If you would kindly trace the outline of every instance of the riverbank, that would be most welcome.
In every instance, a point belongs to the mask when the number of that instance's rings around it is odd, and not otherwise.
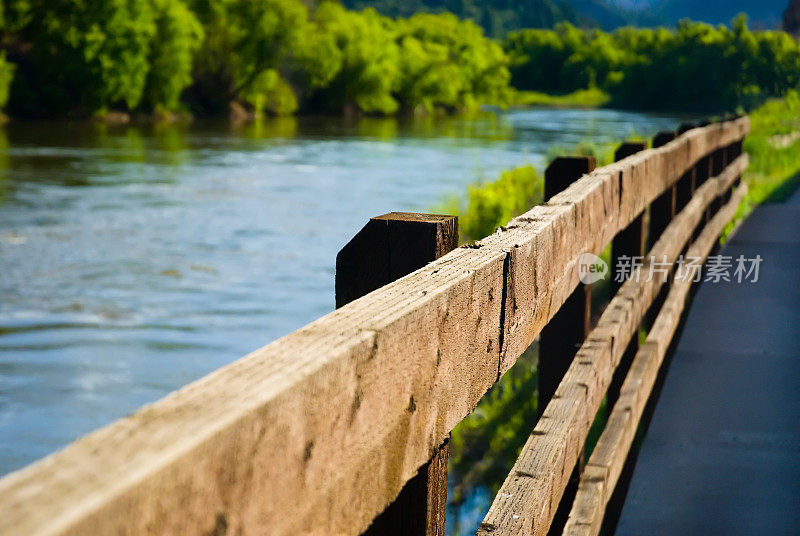
[[[557,108],[598,108],[607,105],[610,101],[610,95],[599,88],[580,89],[566,94],[551,94],[534,91],[516,91],[512,100],[514,106],[548,107]]]

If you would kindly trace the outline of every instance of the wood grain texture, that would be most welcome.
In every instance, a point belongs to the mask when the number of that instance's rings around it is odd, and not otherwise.
[[[606,505],[610,499],[623,468],[645,406],[655,383],[659,370],[679,323],[685,307],[687,297],[692,286],[693,274],[698,267],[687,267],[688,273],[680,279],[675,279],[665,302],[643,346],[637,353],[606,425],[581,477],[578,491],[563,534],[567,536],[594,536],[599,535]],[[725,226],[731,220],[746,192],[746,185],[741,185],[731,198],[705,227],[698,238],[687,251],[686,255],[703,259],[707,257]]]
[[[582,451],[587,434],[627,344],[666,279],[666,274],[658,272],[651,277],[634,277],[625,282],[606,308],[597,325],[579,350],[553,397],[523,448],[511,472],[502,486],[478,531],[478,535],[543,535],[547,533],[575,462]],[[707,207],[728,189],[748,163],[747,156],[743,155],[736,160],[719,176],[709,180],[699,189],[683,211],[672,220],[654,246],[650,255],[674,263],[702,219]],[[650,274],[649,257],[639,272]]]
[[[337,255],[336,285],[336,303],[340,307],[424,266],[458,247],[458,220],[456,216],[394,212],[372,218]],[[397,498],[379,515],[375,518],[363,536],[444,536],[447,498],[447,466],[448,442],[435,450],[432,459],[421,467],[415,476],[406,482]]]
[[[750,122],[745,119],[695,129],[660,148],[648,150],[591,173],[474,247],[459,249],[414,272],[355,301],[134,413],[82,438],[62,450],[0,480],[0,533],[26,535],[87,534],[359,534],[384,509],[495,381],[514,362],[578,284],[576,258],[581,252],[598,252],[650,202],[704,155],[747,134]],[[605,348],[594,361],[563,387],[547,410],[565,423],[545,417],[543,431],[561,436],[563,446],[536,454],[534,461],[547,459],[570,471],[597,401],[593,384],[601,384],[618,351],[611,342],[639,311],[613,307],[605,324],[587,344]],[[557,500],[562,480],[535,480]],[[550,514],[537,491],[532,500],[542,521]],[[632,295],[626,300],[647,301]]]
[[[591,286],[579,284],[549,321],[541,330],[539,342],[538,380],[538,408],[544,408],[551,398],[581,343],[589,332],[591,319]],[[545,200],[548,200],[584,175],[595,169],[595,157],[572,157],[558,157],[549,164],[545,172]]]

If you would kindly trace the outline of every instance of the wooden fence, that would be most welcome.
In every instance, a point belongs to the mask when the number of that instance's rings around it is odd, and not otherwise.
[[[388,215],[373,220],[339,256],[338,310],[15,473],[0,480],[0,534],[41,535],[90,534],[360,534],[373,525],[372,533],[439,534],[443,531],[447,437],[540,333],[540,407],[545,409],[480,527],[478,534],[546,534],[555,520],[567,535],[598,534],[645,405],[692,285],[661,271],[622,283],[593,328],[587,314],[591,293],[579,280],[578,257],[587,251],[598,255],[613,241],[613,257],[649,254],[640,270],[649,272],[653,257],[674,266],[681,254],[706,258],[746,192],[739,178],[748,163],[741,144],[749,129],[748,117],[657,135],[652,150],[633,143],[621,146],[617,163],[593,170],[592,159],[557,159],[546,172],[546,201],[478,243],[452,250],[456,222],[451,218]],[[605,429],[588,461],[582,459],[588,431],[606,394],[612,407]],[[645,343],[637,345],[640,324],[650,327]],[[364,250],[374,254],[359,262]]]

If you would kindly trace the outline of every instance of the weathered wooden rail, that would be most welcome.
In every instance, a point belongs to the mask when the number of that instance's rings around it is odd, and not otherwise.
[[[398,516],[429,516],[410,523],[431,535],[441,531],[441,446],[457,425],[541,332],[543,373],[554,392],[480,528],[479,534],[547,534],[562,503],[565,534],[597,534],[651,388],[686,301],[689,285],[660,272],[623,283],[590,332],[585,322],[589,294],[579,281],[578,258],[584,252],[599,254],[613,240],[614,256],[642,254],[649,233],[649,254],[674,264],[682,252],[705,258],[739,203],[746,187],[738,180],[748,161],[741,148],[750,120],[741,118],[662,136],[652,149],[626,145],[617,163],[594,170],[589,161],[556,161],[546,176],[548,199],[477,244],[445,253],[450,223],[434,223],[442,234],[426,240],[432,262],[394,281],[409,267],[386,259],[336,288],[344,294],[338,310],[19,471],[0,479],[0,534],[40,535],[91,534],[358,534],[364,532],[413,478],[423,491],[412,495]],[[605,394],[613,405],[607,426],[589,460],[583,462],[584,442]],[[390,222],[371,235],[392,255]],[[639,325],[652,321],[646,342],[638,348]],[[579,350],[561,343],[576,338]],[[384,530],[399,532],[391,520]],[[413,239],[405,251],[416,251]]]

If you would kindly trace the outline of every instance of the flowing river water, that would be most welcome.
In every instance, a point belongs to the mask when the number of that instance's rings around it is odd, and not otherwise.
[[[462,196],[471,182],[494,179],[501,170],[524,164],[542,165],[554,147],[570,148],[583,140],[606,145],[633,134],[647,135],[677,126],[681,118],[606,110],[549,110],[539,109],[451,118],[393,119],[286,118],[239,126],[223,122],[196,122],[190,125],[109,127],[78,123],[11,123],[0,130],[0,476],[61,448],[71,441],[333,310],[335,254],[371,216],[391,211],[426,211],[449,196]]]

